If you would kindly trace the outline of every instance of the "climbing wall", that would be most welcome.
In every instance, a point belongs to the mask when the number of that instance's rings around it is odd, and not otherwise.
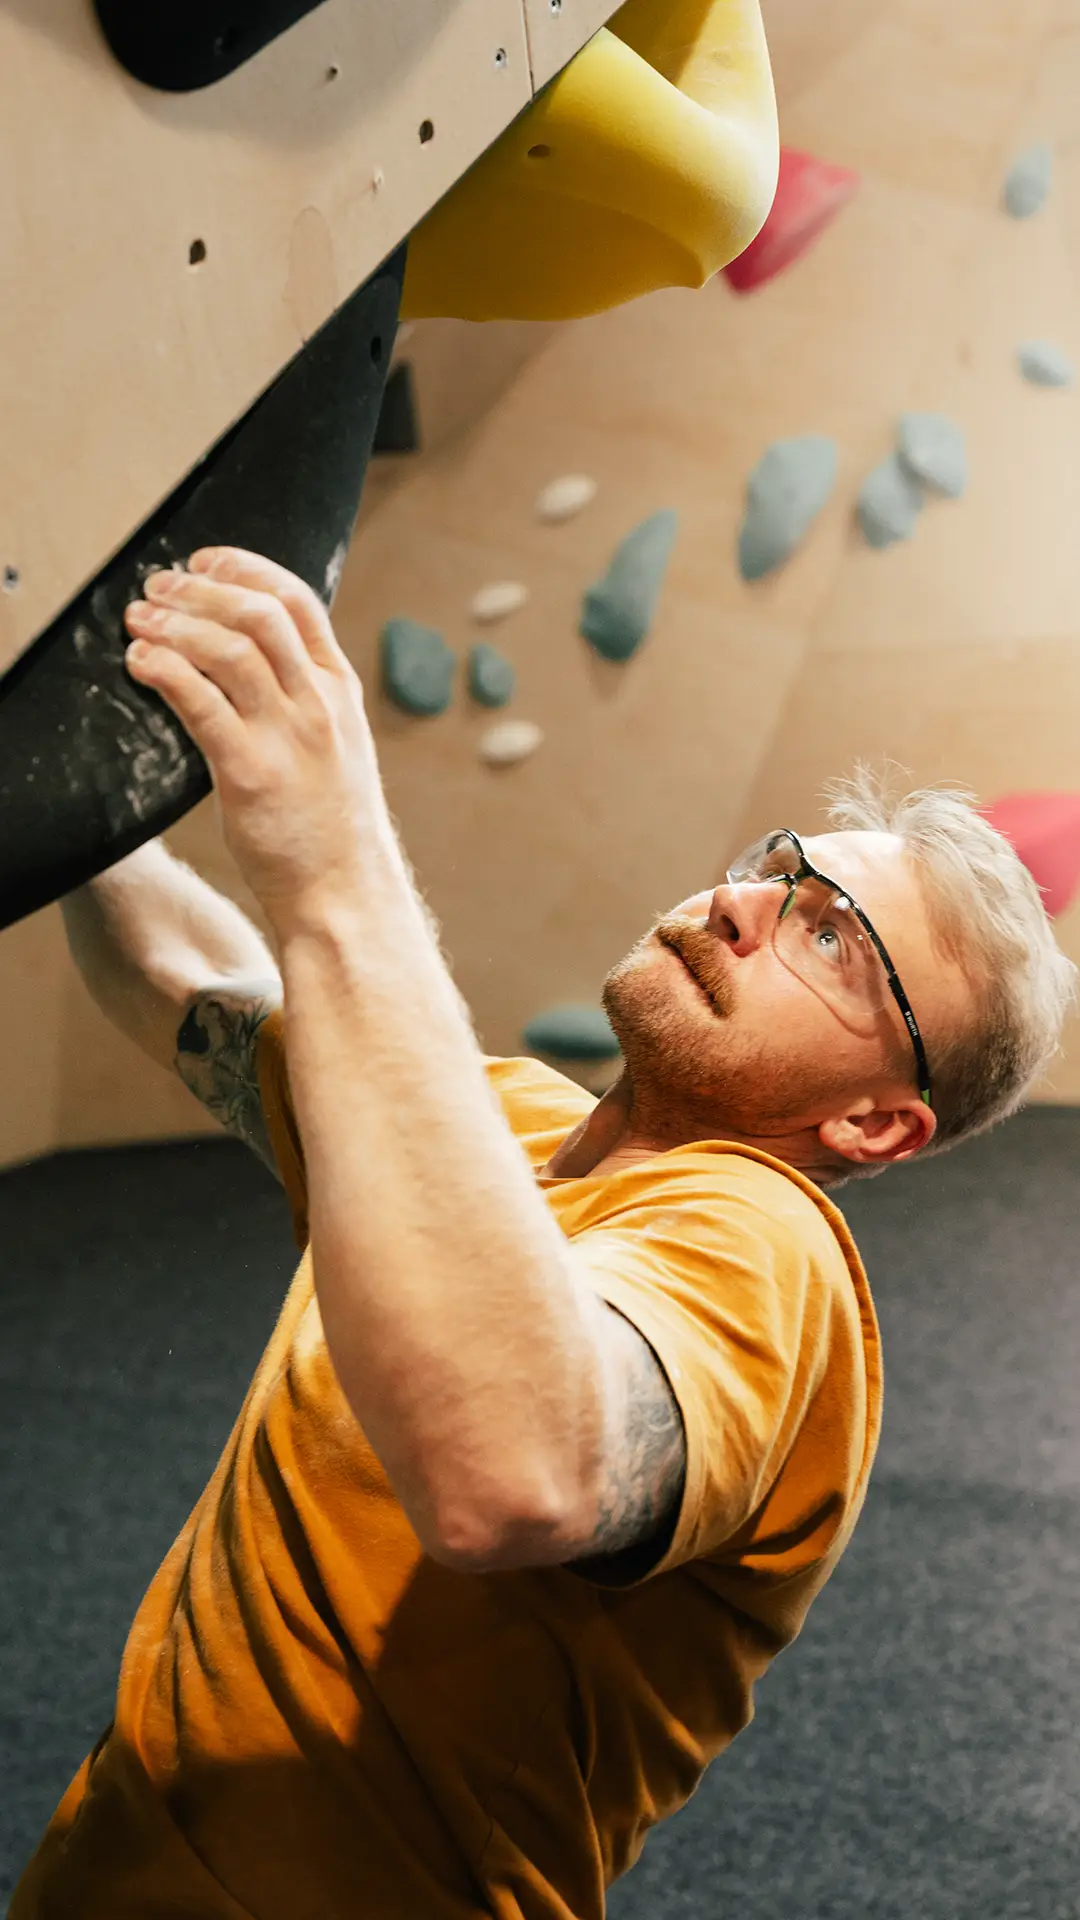
[[[400,457],[365,509],[336,603],[338,629],[367,686],[390,801],[486,1047],[516,1052],[526,1023],[551,1006],[595,1003],[601,978],[655,913],[715,878],[743,839],[775,823],[815,828],[821,783],[860,757],[892,756],[920,780],[967,781],[982,797],[1080,785],[1080,572],[1074,558],[1080,483],[1076,389],[1033,385],[1017,363],[1021,343],[1041,340],[1080,360],[1080,160],[1070,142],[1080,84],[1080,4],[1075,0],[956,0],[945,12],[928,0],[772,0],[765,8],[786,145],[858,172],[858,188],[811,249],[756,292],[740,295],[723,279],[698,294],[666,293],[544,335],[493,404],[417,455]],[[145,1062],[97,1017],[65,957],[53,908],[14,931],[0,957],[19,990],[0,1009],[27,1098],[0,1158],[49,1145],[199,1130],[209,1124],[179,1086]],[[748,478],[774,442],[808,435],[834,444],[831,489],[784,564],[747,580],[738,563]],[[908,413],[939,413],[962,429],[966,473],[962,496],[927,495],[909,538],[871,546],[856,511],[864,482],[895,449],[898,423]],[[628,658],[607,658],[581,631],[583,602],[632,530],[662,513],[676,516],[649,630]],[[385,624],[399,619],[438,633],[453,658],[446,709],[424,716],[403,712],[384,692]],[[250,909],[206,803],[170,836],[175,849]],[[1054,162],[1046,203],[1025,219],[1004,210],[1004,181],[1014,158],[1042,142]],[[469,693],[469,654],[488,644],[514,669],[512,697],[497,713]],[[542,519],[536,501],[549,483],[568,473],[592,476],[596,495],[568,520]],[[541,736],[527,757],[497,768],[480,756],[493,723],[530,724]],[[511,582],[527,595],[495,622],[476,619],[475,595]],[[1080,1098],[1080,1049],[1074,1037],[1047,1095]],[[1064,911],[1061,942],[1080,960],[1080,912]],[[59,1021],[60,1047],[34,1047],[44,1020]]]

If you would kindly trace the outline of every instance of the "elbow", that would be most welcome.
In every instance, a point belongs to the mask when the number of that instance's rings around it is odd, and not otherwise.
[[[557,1565],[573,1557],[576,1541],[581,1535],[576,1503],[549,1489],[530,1499],[520,1494],[498,1502],[463,1501],[459,1495],[445,1503],[420,1541],[429,1557],[444,1567],[471,1574],[505,1571],[532,1566]]]

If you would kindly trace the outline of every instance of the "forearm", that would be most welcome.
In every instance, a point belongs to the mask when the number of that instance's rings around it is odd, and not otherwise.
[[[175,1057],[176,1017],[187,996],[202,983],[239,977],[274,980],[278,965],[261,934],[234,903],[227,901],[157,840],[146,845],[65,898],[61,903],[69,947],[91,996],[113,1024],[167,1067]]]
[[[307,1160],[313,1271],[327,1343],[341,1386],[425,1545],[483,1559],[487,1544],[513,1530],[543,1557],[557,1558],[559,1529],[580,1536],[582,1490],[590,1486],[600,1453],[604,1412],[596,1379],[597,1301],[574,1271],[570,1252],[489,1089],[479,1048],[416,897],[392,862],[383,861],[362,902],[340,903],[281,943],[290,1083]]]

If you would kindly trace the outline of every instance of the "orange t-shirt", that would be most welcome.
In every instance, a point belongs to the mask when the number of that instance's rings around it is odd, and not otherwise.
[[[561,1567],[466,1575],[427,1558],[337,1384],[323,1334],[307,1250],[214,1475],[140,1605],[123,1655],[114,1720],[69,1787],[15,1893],[8,1920],[296,1920],[303,1914],[326,1920],[598,1920],[608,1886],[635,1862],[648,1829],[684,1804],[707,1765],[753,1717],[752,1685],[794,1636],[848,1541],[861,1508],[880,1430],[882,1384],[878,1326],[863,1267],[841,1215],[810,1181],[757,1151],[708,1140],[601,1177],[548,1180],[540,1172],[593,1099],[554,1070],[528,1059],[489,1061],[489,1081],[563,1231],[575,1242],[597,1291],[641,1330],[663,1364],[683,1412],[687,1445],[686,1491],[669,1552],[647,1575],[617,1586]],[[263,1103],[301,1247],[307,1246],[302,1145],[288,1094],[280,1014],[260,1034]]]

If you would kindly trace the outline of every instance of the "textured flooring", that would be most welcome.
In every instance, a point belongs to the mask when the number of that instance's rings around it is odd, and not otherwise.
[[[1042,1108],[940,1162],[897,1172],[842,1196],[869,1267],[886,1343],[886,1431],[855,1542],[795,1644],[759,1687],[757,1718],[610,1898],[616,1920],[1079,1920],[1080,1886],[1080,1111]],[[295,1264],[283,1201],[272,1180],[246,1151],[224,1140],[67,1155],[0,1175],[5,1340],[0,1345],[0,1497],[5,1549],[0,1566],[0,1901],[5,1899],[65,1786],[109,1718],[120,1653],[138,1600],[215,1464]]]

